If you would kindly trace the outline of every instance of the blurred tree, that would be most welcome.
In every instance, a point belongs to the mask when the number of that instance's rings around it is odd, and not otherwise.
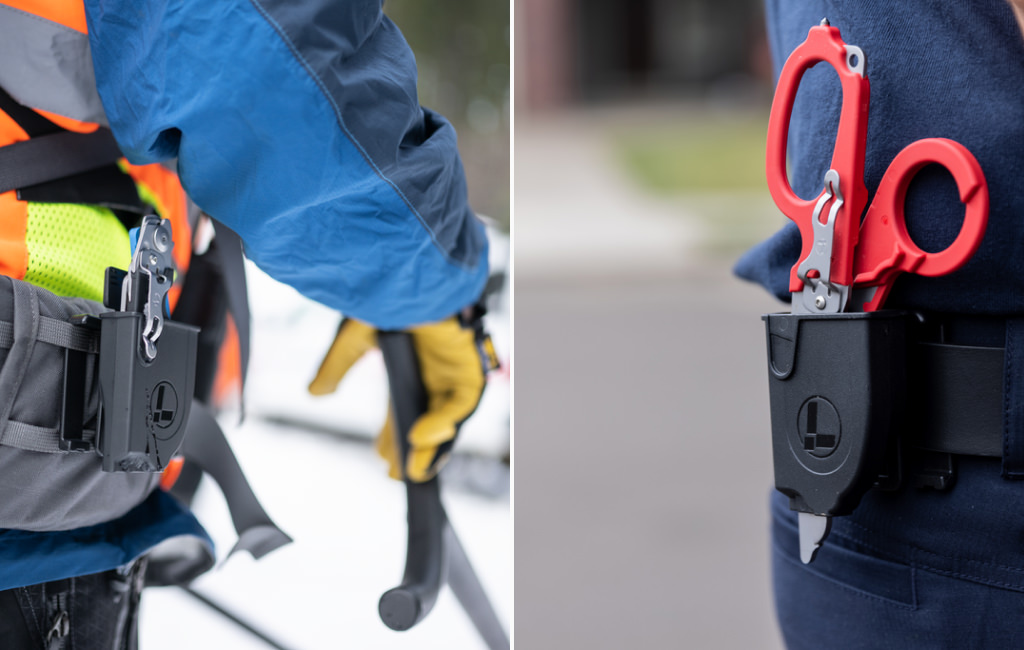
[[[420,103],[441,113],[453,123],[459,135],[459,145],[467,175],[471,202],[477,212],[494,218],[507,229],[510,209],[510,92],[509,87],[510,13],[509,4],[482,0],[386,0],[385,11],[401,29],[416,56],[419,74],[418,88]]]

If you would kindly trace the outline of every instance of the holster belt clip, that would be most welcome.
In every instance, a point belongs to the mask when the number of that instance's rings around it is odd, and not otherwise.
[[[850,514],[882,474],[899,481],[899,467],[885,467],[886,451],[892,448],[894,434],[902,429],[905,414],[908,313],[892,311],[866,313],[809,314],[770,314],[765,317],[768,351],[769,389],[776,488],[790,497],[790,508],[802,512],[831,516]]]
[[[89,452],[95,449],[94,441],[96,432],[100,429],[102,418],[102,402],[95,418],[96,426],[87,439],[84,420],[89,386],[87,382],[88,352],[65,347],[63,396],[61,410],[59,448],[64,451],[81,452]],[[73,325],[84,328],[99,335],[101,322],[98,317],[86,314],[73,316],[70,321]]]
[[[950,489],[956,478],[956,455],[999,458],[1003,449],[1003,378],[1004,352],[1002,348],[946,343],[942,320],[929,315],[896,311],[826,315],[772,314],[764,316],[768,350],[769,388],[776,487],[790,498],[792,510],[822,515],[849,515],[868,489],[896,490],[903,484],[939,490]]]
[[[88,353],[69,348],[65,354],[65,379],[59,447],[67,451],[97,451],[102,458],[102,470],[109,472],[161,472],[183,445],[194,393],[199,328],[171,321],[166,313],[166,294],[174,278],[173,245],[169,221],[147,215],[137,235],[137,242],[129,270],[108,269],[106,299],[107,307],[120,295],[119,308],[96,316],[76,316],[71,323],[98,333],[99,351],[95,374],[99,385],[100,405],[96,418],[96,432],[91,440],[83,424],[90,385],[87,381]]]

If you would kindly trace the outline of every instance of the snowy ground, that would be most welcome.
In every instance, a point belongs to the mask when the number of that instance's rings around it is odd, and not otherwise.
[[[307,300],[250,267],[249,280],[253,314],[252,355],[246,398],[247,419],[243,425],[224,427],[238,458],[269,514],[296,542],[256,562],[245,553],[223,561],[236,538],[221,493],[205,482],[193,509],[218,544],[219,566],[192,586],[290,648],[441,648],[453,650],[485,647],[451,593],[446,588],[429,616],[411,631],[399,633],[386,628],[376,612],[379,595],[400,582],[405,560],[405,493],[402,484],[387,478],[385,466],[370,445],[387,409],[386,380],[380,355],[370,355],[354,369],[335,396],[312,399],[304,390],[332,339],[339,320],[338,314]],[[513,602],[513,542],[508,468],[499,461],[509,450],[508,294],[500,296],[489,325],[506,370],[492,375],[478,412],[466,424],[443,483],[443,497],[451,522],[507,630],[511,630]],[[140,639],[142,650],[193,648],[264,648],[268,646],[181,591],[167,588],[147,590],[143,600]],[[507,266],[507,239],[499,241],[492,255],[493,268]]]
[[[376,609],[378,596],[399,582],[404,564],[405,524],[404,491],[400,483],[386,479],[384,467],[368,444],[252,420],[230,434],[231,442],[258,495],[275,521],[296,541],[256,562],[240,553],[194,583],[196,590],[213,598],[291,648],[417,648],[472,649],[485,647],[448,589],[443,592],[431,614],[420,625],[405,633],[392,632],[380,621]],[[507,629],[512,625],[513,543],[509,497],[492,498],[450,488],[443,495],[451,521]],[[144,650],[192,648],[267,648],[263,643],[175,588],[149,589],[143,599],[140,642]],[[198,496],[195,510],[216,540],[221,557],[235,542],[226,507],[216,489],[203,489]]]

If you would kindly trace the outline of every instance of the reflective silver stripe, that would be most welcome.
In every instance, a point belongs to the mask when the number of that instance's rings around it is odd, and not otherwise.
[[[0,5],[0,81],[0,85],[17,101],[26,106],[51,112],[76,120],[107,125],[107,120],[97,91],[89,43],[87,35],[41,17],[4,5]]]

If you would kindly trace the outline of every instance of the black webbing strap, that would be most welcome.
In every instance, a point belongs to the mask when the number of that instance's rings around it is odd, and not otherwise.
[[[242,240],[235,232],[222,223],[209,217],[214,225],[216,236],[205,253],[193,255],[183,288],[173,314],[174,319],[201,327],[200,347],[212,347],[209,361],[215,364],[224,333],[224,313],[230,313],[234,321],[239,343],[241,379],[244,387],[250,352],[250,316]],[[216,368],[201,359],[197,379],[197,398],[209,400]]]
[[[913,446],[945,453],[1002,458],[1004,449],[1004,348],[970,346],[930,343],[918,343],[912,347],[908,378],[912,399],[912,407],[908,413],[911,434],[908,441]]]
[[[189,462],[195,463],[215,480],[222,491],[239,539],[229,554],[242,550],[248,551],[256,559],[292,541],[269,517],[255,495],[217,421],[208,407],[197,400],[192,403],[188,425],[189,429],[180,452]]]
[[[215,253],[220,265],[228,303],[228,308],[234,320],[238,336],[240,352],[241,378],[243,385],[246,376],[250,352],[250,316],[247,286],[244,264],[243,243],[239,235],[219,221],[214,220],[216,249]]]
[[[50,182],[97,169],[117,162],[122,156],[117,144],[109,129],[101,128],[92,133],[82,134],[67,131],[38,113],[14,100],[7,92],[0,88],[0,109],[18,124],[31,139],[0,148],[0,193]]]
[[[4,112],[20,126],[30,138],[56,133],[64,131],[61,127],[30,108],[19,103],[10,96],[4,89],[0,87],[0,111]]]
[[[109,129],[101,128],[94,132],[87,134],[63,132],[34,137],[29,140],[0,147],[0,193],[31,186],[82,173],[115,163],[122,155],[112,134]]]

